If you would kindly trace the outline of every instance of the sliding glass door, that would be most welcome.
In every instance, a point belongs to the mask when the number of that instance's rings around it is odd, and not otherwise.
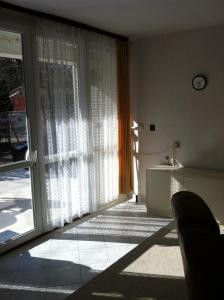
[[[40,190],[37,178],[38,165],[37,156],[37,140],[35,132],[35,99],[31,99],[31,90],[34,89],[29,59],[29,47],[28,43],[32,41],[26,36],[27,32],[16,32],[8,27],[0,29],[0,252],[15,246],[41,233],[41,203],[36,200],[40,197],[37,192]]]
[[[16,12],[0,10],[0,252],[36,236],[42,232],[61,226],[68,222],[72,222],[73,218],[95,210],[112,201],[116,200],[118,196],[118,118],[117,95],[117,44],[114,39],[57,22],[50,21]]]

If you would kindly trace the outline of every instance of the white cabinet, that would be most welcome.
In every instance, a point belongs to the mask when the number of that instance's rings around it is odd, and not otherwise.
[[[165,166],[158,166],[153,168],[147,169],[146,176],[146,203],[148,212],[168,217],[172,216],[172,213],[170,199],[174,193],[182,190],[186,190],[194,192],[203,198],[210,208],[217,220],[224,224],[224,172],[189,168],[185,168]]]

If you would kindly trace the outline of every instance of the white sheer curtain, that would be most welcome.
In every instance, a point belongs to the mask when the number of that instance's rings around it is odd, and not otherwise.
[[[73,218],[95,210],[118,197],[118,131],[117,108],[117,82],[116,41],[109,37],[56,22],[41,19],[38,24],[38,32],[36,40],[37,45],[39,82],[39,91],[41,118],[39,134],[41,145],[40,159],[44,209],[47,229],[59,226],[63,226],[65,222],[71,222]]]

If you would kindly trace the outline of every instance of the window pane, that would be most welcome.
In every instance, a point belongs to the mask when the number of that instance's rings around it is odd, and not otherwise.
[[[18,169],[12,171],[4,172],[0,172],[0,191],[1,189],[0,198],[0,243],[4,242],[17,236],[27,232],[34,228],[33,221],[32,199],[31,194],[31,186],[30,171],[26,169]]]
[[[23,76],[22,53],[22,41],[21,34],[0,30],[0,166],[7,163],[24,160],[27,149],[27,132],[26,125],[25,100]]]

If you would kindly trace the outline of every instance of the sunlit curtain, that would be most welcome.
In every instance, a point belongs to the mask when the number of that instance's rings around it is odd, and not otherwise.
[[[132,153],[131,130],[130,98],[129,95],[129,47],[128,42],[124,41],[117,41],[117,57],[118,79],[118,108],[119,130],[119,190],[120,194],[127,194],[133,191],[133,176]]]
[[[65,222],[71,222],[73,218],[94,211],[103,205],[118,198],[118,128],[117,105],[117,72],[116,41],[109,37],[67,25],[41,19],[38,24],[38,32],[36,40],[37,46],[40,108],[40,124],[39,137],[41,144],[41,150],[40,157],[43,204],[45,216],[46,229],[64,225]]]

